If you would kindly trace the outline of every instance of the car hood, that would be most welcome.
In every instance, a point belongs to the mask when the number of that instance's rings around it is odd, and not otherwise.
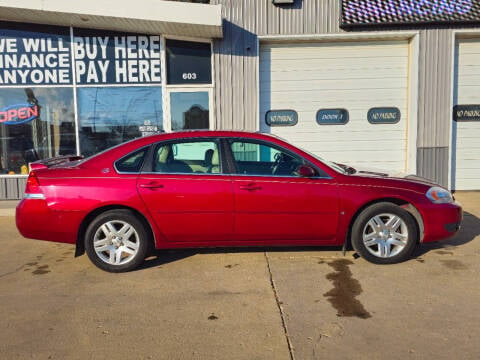
[[[349,176],[356,176],[376,178],[386,178],[395,179],[406,180],[421,184],[428,185],[437,185],[432,180],[415,175],[401,172],[394,172],[384,171],[377,169],[358,167],[354,169],[357,171]]]

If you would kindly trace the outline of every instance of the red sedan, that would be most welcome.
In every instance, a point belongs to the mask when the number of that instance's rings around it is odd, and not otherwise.
[[[226,131],[196,131],[156,135],[133,140],[86,159],[75,157],[63,157],[32,163],[24,198],[17,207],[16,224],[22,235],[29,238],[76,244],[76,255],[86,253],[94,264],[104,270],[114,272],[128,271],[141,264],[151,249],[206,247],[312,245],[350,245],[366,260],[381,264],[401,262],[410,257],[417,244],[440,240],[451,236],[459,230],[463,212],[448,190],[413,176],[393,177],[380,173],[358,171],[350,167],[328,162],[297,148],[278,138],[264,134]]]

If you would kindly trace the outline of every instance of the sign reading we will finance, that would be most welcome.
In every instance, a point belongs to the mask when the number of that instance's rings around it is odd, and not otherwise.
[[[72,80],[71,71],[70,37],[67,35],[55,35],[47,34],[41,37],[36,34],[32,34],[21,32],[16,36],[10,31],[5,31],[0,38],[0,85],[61,84],[71,84]]]
[[[75,83],[82,85],[113,84],[136,84],[161,83],[161,41],[160,36],[134,35],[129,34],[88,32],[81,30],[74,31],[73,41],[68,28],[48,28],[34,32],[20,30],[17,26],[13,28],[2,29],[0,37],[0,86],[29,85],[67,85]]]

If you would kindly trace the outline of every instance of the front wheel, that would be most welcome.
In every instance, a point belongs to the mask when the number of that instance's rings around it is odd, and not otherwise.
[[[390,264],[404,261],[409,258],[417,245],[418,235],[417,227],[414,219],[409,212],[392,203],[381,202],[370,206],[363,210],[354,222],[352,229],[352,246],[359,255],[368,261],[379,264]]]
[[[132,270],[142,263],[147,253],[149,238],[144,225],[133,213],[127,210],[119,209],[104,212],[96,217],[90,224],[87,229],[85,236],[85,250],[90,260],[98,267],[103,270],[110,272],[123,272]]]

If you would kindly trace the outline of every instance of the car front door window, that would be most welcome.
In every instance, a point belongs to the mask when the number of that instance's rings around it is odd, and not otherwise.
[[[273,147],[264,144],[258,143],[238,141],[231,142],[231,149],[236,165],[238,174],[248,175],[269,176],[289,176],[298,177],[299,175],[297,171],[298,167],[306,162],[299,157]]]

